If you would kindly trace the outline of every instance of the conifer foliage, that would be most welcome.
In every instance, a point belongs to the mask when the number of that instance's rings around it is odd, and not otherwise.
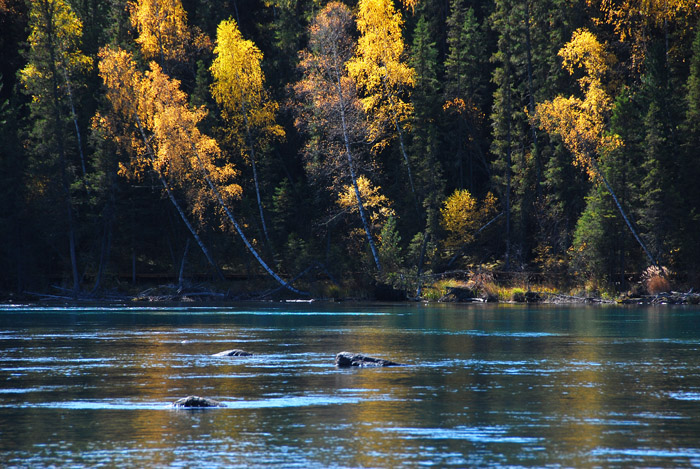
[[[386,283],[412,297],[421,295],[428,280],[453,270],[484,269],[542,275],[563,286],[625,291],[650,267],[682,288],[700,288],[700,202],[698,150],[700,143],[700,6],[693,0],[448,0],[274,0],[244,3],[203,0],[118,0],[87,2],[68,0],[0,1],[0,183],[0,266],[0,292],[56,290],[72,298],[140,284],[150,278],[211,279],[229,291],[229,277],[245,278],[247,290],[285,289],[290,294],[365,291]]]

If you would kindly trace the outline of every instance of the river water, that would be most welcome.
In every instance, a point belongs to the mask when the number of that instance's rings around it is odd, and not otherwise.
[[[700,309],[687,307],[607,307],[452,305],[356,305],[268,303],[218,307],[0,307],[0,467],[90,466],[129,467],[303,467],[524,466],[700,466]],[[390,368],[336,369],[333,356],[340,351],[359,352],[407,364]],[[175,410],[169,404],[191,394],[223,401],[225,409]],[[253,353],[253,357],[213,357],[215,353],[236,347]]]

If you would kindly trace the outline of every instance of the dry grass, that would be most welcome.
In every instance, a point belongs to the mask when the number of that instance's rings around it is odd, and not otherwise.
[[[644,272],[642,276],[642,281],[647,290],[648,294],[655,295],[664,292],[669,292],[671,289],[671,285],[669,279],[670,274],[669,270],[665,267],[649,266]]]

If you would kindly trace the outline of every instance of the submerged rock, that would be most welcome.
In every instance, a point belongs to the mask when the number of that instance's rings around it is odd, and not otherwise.
[[[218,357],[233,356],[242,357],[253,356],[253,354],[249,352],[243,350],[237,349],[232,349],[234,350],[229,350],[220,352],[213,355]]]
[[[348,352],[341,352],[336,355],[335,362],[336,366],[343,368],[356,366],[359,367],[372,366],[376,367],[397,366],[402,366],[402,364],[388,360],[379,358],[371,357],[361,354],[355,354]]]
[[[176,408],[200,408],[221,407],[225,407],[224,404],[212,399],[195,396],[188,396],[188,397],[180,399],[173,403],[172,406]]]

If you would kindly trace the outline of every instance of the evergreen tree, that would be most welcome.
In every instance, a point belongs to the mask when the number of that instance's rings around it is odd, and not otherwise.
[[[80,289],[80,275],[78,271],[78,227],[71,187],[74,183],[72,155],[79,154],[83,177],[86,171],[76,113],[74,90],[81,73],[90,66],[90,60],[81,52],[82,24],[70,6],[62,0],[38,0],[32,3],[30,13],[30,46],[27,52],[27,65],[21,72],[21,78],[27,93],[32,96],[31,111],[32,118],[31,145],[34,154],[31,179],[36,191],[50,193],[40,186],[44,184],[53,189],[63,208],[63,226],[67,237],[70,268],[72,279],[72,294],[77,297]],[[69,131],[72,123],[73,133]]]
[[[457,180],[453,184],[459,188],[468,188],[474,192],[478,180],[484,180],[488,177],[489,169],[485,154],[485,146],[484,112],[487,101],[486,92],[486,75],[482,72],[486,67],[486,39],[483,29],[479,24],[472,8],[464,9],[463,0],[452,0],[451,5],[451,13],[446,22],[447,32],[448,55],[445,59],[445,110],[455,123],[449,127],[448,133],[454,135],[450,140],[450,154],[454,154],[454,161],[449,165],[454,167]],[[479,187],[485,186],[480,182]]]

